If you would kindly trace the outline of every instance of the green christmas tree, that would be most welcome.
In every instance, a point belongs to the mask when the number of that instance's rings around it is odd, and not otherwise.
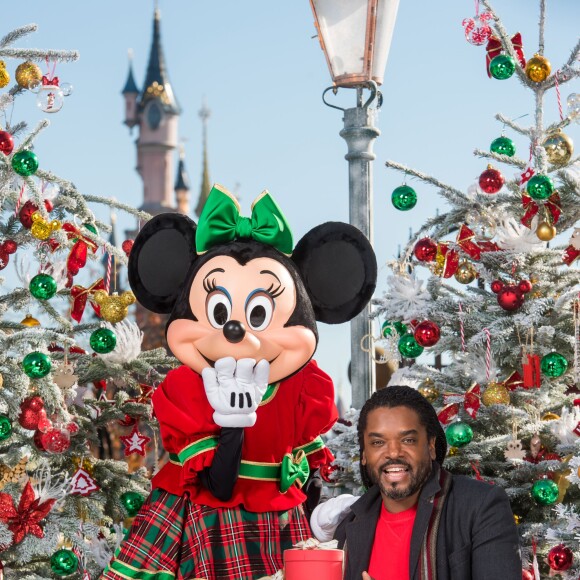
[[[7,122],[0,134],[0,267],[8,276],[0,284],[0,562],[6,579],[97,578],[123,536],[123,521],[135,514],[148,493],[149,473],[145,467],[130,472],[124,455],[144,454],[146,444],[156,436],[151,430],[150,397],[154,383],[161,378],[158,370],[172,365],[164,350],[141,352],[142,335],[134,323],[124,320],[134,299],[130,291],[116,295],[111,266],[126,264],[126,252],[105,241],[111,228],[96,217],[91,207],[98,204],[124,211],[143,221],[150,216],[113,200],[80,193],[72,183],[51,173],[34,150],[35,138],[50,125],[46,120],[30,131],[24,119],[14,124]],[[33,24],[13,31],[0,40],[0,88],[0,109],[24,116],[34,100],[18,98],[35,92],[37,103],[47,114],[58,112],[71,88],[59,83],[54,71],[57,62],[77,60],[77,52],[13,48],[15,43],[37,29]],[[123,450],[111,455],[98,450],[102,437],[121,422]],[[109,265],[103,279],[92,279],[90,263],[98,265],[105,251]],[[19,282],[14,290],[8,288],[17,275]],[[38,63],[47,63],[48,72],[43,73]],[[107,399],[107,384],[115,396]],[[99,310],[101,318],[88,314]]]
[[[511,137],[502,133],[487,150],[477,149],[474,154],[488,161],[477,183],[463,191],[395,161],[386,161],[388,167],[436,188],[449,209],[429,219],[414,235],[398,260],[392,263],[387,290],[375,306],[386,356],[402,363],[389,384],[406,384],[419,389],[436,407],[450,446],[444,466],[454,473],[465,474],[503,487],[509,495],[522,540],[525,579],[561,574],[563,578],[577,578],[580,570],[580,547],[577,531],[580,525],[580,412],[579,377],[580,287],[576,259],[580,254],[580,229],[572,230],[579,218],[580,162],[574,157],[572,140],[563,132],[569,124],[580,121],[580,95],[569,95],[567,117],[562,107],[549,122],[544,97],[558,92],[552,102],[561,102],[561,88],[579,76],[580,41],[573,47],[568,61],[555,69],[543,55],[545,1],[540,3],[540,45],[538,53],[525,60],[518,35],[510,36],[488,0],[481,0],[486,11],[466,32],[469,41],[487,48],[489,77],[507,82],[518,80],[535,95],[534,121],[528,128],[499,114],[495,117],[509,131],[526,137],[530,145],[517,153]],[[337,470],[329,476],[337,484],[360,493],[355,410],[346,422],[336,427],[329,444],[337,456]],[[438,368],[415,361],[421,355],[442,355],[444,366]],[[393,204],[401,204],[401,192],[395,189]],[[558,233],[568,233],[562,244],[553,239]],[[499,103],[502,83],[496,82]]]

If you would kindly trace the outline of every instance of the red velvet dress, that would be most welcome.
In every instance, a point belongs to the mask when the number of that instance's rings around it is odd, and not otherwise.
[[[250,579],[272,574],[283,567],[282,550],[311,535],[300,504],[306,499],[298,479],[282,493],[279,473],[284,457],[306,457],[311,470],[333,460],[333,456],[323,444],[320,435],[328,431],[337,419],[332,380],[311,360],[303,369],[290,378],[269,387],[257,411],[257,424],[244,430],[240,475],[230,500],[220,501],[201,485],[197,473],[212,462],[221,428],[212,421],[213,410],[208,402],[201,377],[184,365],[170,372],[155,392],[152,400],[165,448],[170,453],[170,461],[152,478],[153,492],[136,517],[128,536],[102,577],[117,580],[131,576],[128,572],[162,570],[181,578],[231,578]]]

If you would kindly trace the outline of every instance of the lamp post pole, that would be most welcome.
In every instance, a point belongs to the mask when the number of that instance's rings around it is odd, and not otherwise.
[[[363,87],[357,87],[357,106],[353,108],[343,109],[344,128],[340,131],[340,136],[345,139],[348,149],[346,156],[349,166],[349,218],[351,225],[356,227],[373,243],[372,161],[376,158],[373,152],[373,142],[381,133],[375,125],[376,110],[368,107],[378,94],[376,85],[372,80],[369,84],[372,93],[370,98],[363,104],[362,95]],[[351,406],[360,409],[372,394],[375,383],[375,368],[371,340],[365,343],[370,347],[368,352],[362,349],[362,339],[372,333],[371,307],[369,303],[351,322],[351,373],[352,399]]]

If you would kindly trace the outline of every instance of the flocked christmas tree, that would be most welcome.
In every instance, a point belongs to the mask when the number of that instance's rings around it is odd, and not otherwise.
[[[132,243],[127,239],[120,250],[103,239],[111,227],[97,219],[88,204],[103,204],[125,211],[144,221],[149,216],[112,200],[81,194],[72,183],[51,173],[34,151],[35,137],[49,125],[46,120],[30,131],[24,119],[31,100],[18,98],[35,92],[38,106],[46,113],[57,113],[71,89],[55,76],[56,62],[76,60],[76,52],[13,48],[14,43],[37,28],[32,24],[13,31],[0,42],[0,88],[0,109],[21,113],[24,120],[13,125],[7,122],[0,132],[0,267],[14,280],[16,272],[23,286],[10,291],[3,278],[0,295],[0,577],[24,579],[59,577],[96,578],[110,558],[123,533],[123,521],[135,514],[147,494],[148,472],[144,467],[130,472],[123,456],[143,455],[147,444],[155,435],[149,430],[151,386],[159,379],[158,369],[172,364],[163,350],[141,352],[141,334],[135,324],[124,319],[134,298],[131,292],[115,293],[116,272],[111,284],[111,270],[125,263]],[[123,444],[119,461],[98,447],[114,425]],[[102,279],[91,278],[91,261],[99,266],[104,252],[109,265]],[[43,73],[37,63],[46,64],[48,72]],[[16,82],[10,89],[12,75]]]
[[[572,122],[580,123],[580,95],[570,94],[566,117],[561,105],[549,123],[544,98],[547,92],[560,104],[562,85],[579,76],[580,41],[573,48],[567,62],[554,72],[543,50],[545,2],[540,1],[539,52],[525,60],[520,34],[511,37],[487,0],[481,0],[485,10],[464,22],[467,41],[487,48],[488,75],[497,80],[517,79],[536,96],[534,122],[527,128],[499,114],[496,119],[510,130],[529,139],[529,147],[516,153],[514,143],[505,133],[492,142],[488,151],[476,150],[474,154],[489,161],[478,181],[465,192],[399,163],[388,161],[386,166],[437,188],[450,210],[428,220],[410,241],[401,258],[393,264],[384,298],[376,301],[376,315],[382,326],[382,340],[390,357],[405,362],[389,383],[416,386],[433,404],[445,429],[450,451],[444,465],[451,471],[475,477],[503,487],[508,493],[523,542],[524,578],[557,577],[576,579],[580,571],[580,351],[580,286],[576,260],[580,255],[580,229],[571,230],[580,218],[580,162],[573,154],[573,143],[563,130]],[[336,428],[329,446],[335,451],[339,468],[328,478],[356,491],[360,490],[356,433],[356,411],[352,411]],[[393,206],[404,211],[416,203],[414,190],[406,185],[393,191]],[[424,352],[443,356],[443,368],[412,362]],[[567,236],[562,246],[556,242],[557,232]]]

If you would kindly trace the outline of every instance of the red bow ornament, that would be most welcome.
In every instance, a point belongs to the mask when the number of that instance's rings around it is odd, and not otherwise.
[[[496,36],[491,36],[486,47],[486,66],[488,77],[491,78],[491,75],[489,66],[492,59],[500,54],[504,51],[500,40]],[[523,52],[523,46],[521,37],[521,33],[518,32],[512,36],[511,41],[512,45],[522,69],[525,69],[526,61]]]
[[[71,318],[80,323],[86,306],[87,300],[98,290],[105,290],[105,285],[104,281],[101,277],[89,287],[85,288],[79,285],[76,285],[71,288],[71,297],[73,301],[71,309]],[[100,306],[95,303],[91,300],[91,306],[99,317],[100,315]]]
[[[22,493],[18,508],[15,507],[14,500],[10,494],[3,492],[0,493],[0,521],[8,525],[9,530],[13,533],[13,544],[18,544],[30,533],[39,538],[44,538],[44,532],[38,523],[48,515],[56,500],[52,499],[40,503],[39,499],[35,499],[35,494],[30,482],[27,482]]]
[[[42,78],[42,85],[45,86],[59,86],[59,78],[57,77],[53,77],[49,79],[45,74]]]
[[[533,219],[539,211],[539,206],[531,197],[524,193],[522,193],[522,203],[525,213],[521,220],[522,224],[529,228],[531,227],[531,223]],[[552,222],[555,224],[557,223],[561,214],[560,199],[558,192],[554,192],[545,202],[544,206],[549,212],[552,218]]]
[[[68,239],[72,239],[74,242],[67,260],[67,268],[69,273],[73,276],[78,275],[79,270],[85,266],[87,260],[88,252],[95,253],[97,249],[97,244],[89,238],[83,235],[83,234],[77,227],[68,222],[63,224],[62,229],[66,231]]]
[[[461,248],[466,253],[475,260],[479,260],[482,252],[486,252],[497,251],[499,248],[495,242],[485,241],[474,242],[475,234],[466,224],[462,224],[457,237],[456,242]]]
[[[460,404],[462,401],[464,409],[471,418],[475,419],[481,404],[480,396],[481,392],[480,385],[476,383],[468,389],[464,395],[449,393],[444,393],[444,402],[454,399],[459,399],[446,405],[438,414],[438,418],[441,423],[445,425],[449,424],[458,415],[460,408]]]
[[[508,390],[513,391],[517,388],[524,386],[524,382],[521,375],[518,371],[513,371],[507,379],[502,383]]]

